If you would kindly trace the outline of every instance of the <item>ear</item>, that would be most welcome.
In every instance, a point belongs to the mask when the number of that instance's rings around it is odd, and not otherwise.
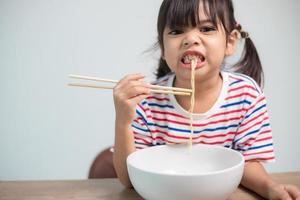
[[[225,55],[228,56],[229,56],[234,54],[236,49],[238,40],[238,36],[239,34],[237,30],[233,30],[230,34],[227,41],[227,47],[226,45]]]

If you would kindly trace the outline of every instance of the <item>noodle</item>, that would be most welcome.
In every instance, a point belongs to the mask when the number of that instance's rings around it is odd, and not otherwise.
[[[192,144],[193,142],[192,137],[194,132],[193,121],[193,116],[195,100],[195,70],[197,63],[197,58],[192,58],[191,63],[191,87],[192,91],[190,103],[190,111],[189,109],[190,115],[190,131],[191,129],[188,145],[190,149],[192,148]]]

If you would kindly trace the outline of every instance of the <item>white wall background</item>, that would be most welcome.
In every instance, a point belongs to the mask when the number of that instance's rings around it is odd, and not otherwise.
[[[90,164],[99,151],[113,143],[114,135],[114,109],[111,91],[75,88],[67,87],[69,72],[118,79],[127,73],[140,72],[153,79],[157,55],[143,54],[156,40],[156,19],[161,0],[102,1],[98,0],[0,0],[0,180],[82,179],[87,177]],[[266,165],[269,172],[300,171],[299,143],[300,135],[298,123],[300,111],[299,96],[299,60],[300,32],[299,21],[300,0],[252,0],[240,1],[234,0],[237,17],[246,30],[248,30],[260,53],[266,76],[265,90],[268,100],[277,156],[277,163]]]

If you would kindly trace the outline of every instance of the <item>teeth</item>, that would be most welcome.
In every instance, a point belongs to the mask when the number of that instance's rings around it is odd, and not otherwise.
[[[201,57],[196,55],[187,55],[186,57],[185,55],[183,59],[184,63],[188,64],[191,63],[192,60],[200,60],[201,62]]]

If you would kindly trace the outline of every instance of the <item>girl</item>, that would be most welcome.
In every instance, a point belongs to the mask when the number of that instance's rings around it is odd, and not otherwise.
[[[160,85],[187,88],[191,88],[191,59],[197,59],[197,66],[195,72],[195,105],[193,115],[194,132],[192,139],[194,144],[201,143],[205,144],[220,145],[237,150],[244,155],[246,161],[245,168],[241,184],[268,199],[300,199],[300,193],[297,187],[290,185],[284,185],[274,182],[266,172],[260,162],[269,162],[274,161],[274,157],[272,137],[265,97],[259,86],[263,81],[261,64],[255,48],[249,36],[236,21],[231,0],[164,0],[160,8],[157,27],[158,31],[158,43],[161,50],[161,56],[158,67],[156,84]],[[128,155],[137,150],[155,145],[162,145],[168,143],[181,143],[189,141],[190,127],[189,113],[190,103],[190,97],[150,93],[149,85],[143,81],[144,76],[139,74],[133,74],[125,77],[114,87],[114,100],[116,113],[115,132],[114,166],[121,182],[126,186],[131,187],[126,165],[126,159]],[[224,59],[234,53],[240,35],[245,41],[245,48],[241,59],[233,68],[233,72],[225,72]]]

